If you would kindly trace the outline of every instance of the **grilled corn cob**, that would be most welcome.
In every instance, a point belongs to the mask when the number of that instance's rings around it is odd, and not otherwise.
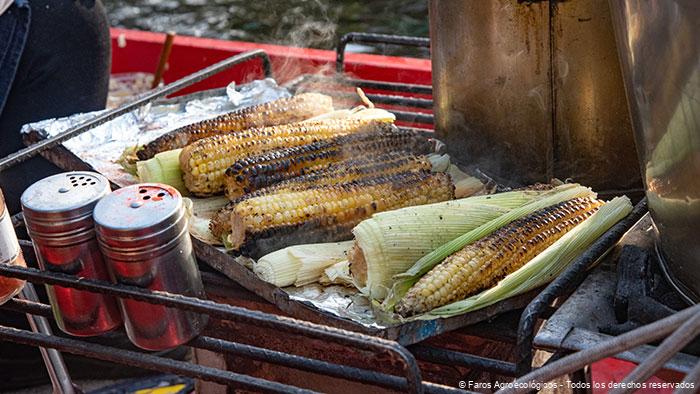
[[[314,188],[358,181],[394,174],[413,171],[430,171],[431,167],[430,161],[424,156],[415,156],[402,152],[390,152],[376,157],[352,159],[333,164],[326,168],[315,171],[305,175],[289,179],[269,187],[258,190],[252,193],[246,194],[230,202],[215,215],[210,222],[210,229],[215,238],[220,239],[231,232],[231,224],[230,220],[231,214],[236,206],[247,199],[286,192],[301,191]]]
[[[136,153],[140,160],[146,160],[161,152],[181,148],[203,138],[221,134],[244,130],[249,128],[271,126],[298,122],[333,110],[332,100],[330,96],[317,93],[303,93],[292,97],[280,99],[266,103],[241,109],[210,119],[179,128],[161,136],[150,142]]]
[[[512,222],[490,235],[458,251],[433,268],[416,283],[396,306],[395,310],[404,317],[427,312],[435,308],[459,300],[491,287],[504,277],[518,269],[578,224],[594,213],[604,203],[592,198],[576,198],[537,211],[530,215]]]
[[[214,136],[197,141],[183,149],[180,155],[180,166],[182,170],[185,185],[189,191],[198,196],[206,196],[222,192],[224,188],[224,171],[236,161],[264,152],[283,147],[298,146],[340,135],[362,132],[385,130],[395,127],[391,123],[373,120],[356,120],[333,120],[310,123],[300,123],[254,129],[248,129],[237,133]]]
[[[397,131],[382,133],[363,133],[337,137],[304,145],[277,150],[250,157],[236,162],[225,171],[226,194],[229,199],[235,199],[246,193],[301,175],[327,167],[331,163],[336,162],[363,154],[367,155],[384,152],[403,151],[421,154],[428,153],[433,145],[427,138],[413,132]],[[372,164],[366,158],[363,165]]]
[[[261,196],[245,200],[236,206],[231,215],[231,233],[228,237],[228,243],[230,247],[252,257],[290,245],[312,242],[327,242],[347,239],[351,237],[351,229],[362,220],[376,212],[403,207],[447,200],[453,197],[454,189],[449,175],[442,173],[407,172],[399,174],[379,177],[336,185],[324,186],[306,190]]]

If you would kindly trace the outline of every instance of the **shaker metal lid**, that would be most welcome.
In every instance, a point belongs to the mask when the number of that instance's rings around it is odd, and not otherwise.
[[[25,190],[21,197],[21,203],[25,216],[30,216],[34,218],[54,218],[67,219],[90,215],[95,205],[99,200],[110,192],[109,181],[103,176],[94,172],[80,171],[63,173],[51,176],[38,181]]]
[[[182,214],[183,206],[182,197],[176,189],[167,185],[154,183],[132,185],[116,190],[101,200],[96,206],[94,212],[94,219],[99,232],[106,233],[115,233],[124,235],[141,230],[152,231],[171,226]]]

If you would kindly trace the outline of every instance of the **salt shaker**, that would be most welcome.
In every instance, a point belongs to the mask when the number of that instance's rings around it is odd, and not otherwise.
[[[5,204],[2,192],[0,190],[0,264],[9,265],[26,266],[8,211]],[[0,306],[8,300],[21,291],[26,281],[8,277],[0,276]]]
[[[110,281],[109,275],[95,236],[93,217],[93,210],[98,201],[110,192],[109,181],[99,174],[91,172],[68,172],[45,178],[31,185],[21,196],[21,203],[28,234],[32,238],[40,269],[91,279]],[[108,295],[78,290],[73,288],[47,285],[47,291],[58,326],[62,331],[75,336],[93,336],[102,334],[121,326],[122,320],[116,299]]]
[[[100,201],[95,208],[94,215],[99,243],[108,265],[112,278],[116,283],[134,286],[155,291],[161,291],[204,299],[204,290],[188,230],[188,222],[182,197],[176,189],[162,184],[140,184],[126,187],[115,191]],[[199,334],[207,323],[207,316],[174,308],[127,299],[120,299],[127,333],[133,344],[147,350],[163,350],[185,343]]]

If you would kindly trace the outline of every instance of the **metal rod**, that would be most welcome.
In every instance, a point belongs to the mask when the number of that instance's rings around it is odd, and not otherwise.
[[[344,65],[346,45],[350,42],[354,42],[372,44],[385,44],[409,46],[420,47],[430,47],[430,38],[382,34],[351,32],[341,37],[339,40],[336,51],[336,71],[341,74],[344,70]]]
[[[195,83],[199,82],[234,65],[253,59],[260,58],[263,64],[265,75],[270,77],[271,73],[270,59],[263,50],[254,50],[230,57],[165,86],[144,93],[136,100],[125,104],[120,107],[100,113],[90,120],[69,128],[57,135],[43,140],[0,159],[0,172],[5,170],[38,154],[45,150],[55,147],[68,140],[117,117],[132,111],[150,103],[155,100],[176,92]]]
[[[177,374],[237,387],[237,388],[257,391],[283,393],[313,393],[315,392],[284,384],[250,376],[189,363],[123,349],[119,349],[93,343],[89,343],[73,339],[53,336],[21,330],[0,325],[0,338],[27,345],[47,347],[54,348],[65,352],[145,369]]]
[[[700,362],[698,362],[693,368],[685,377],[679,385],[679,387],[674,390],[674,394],[679,394],[688,393],[688,387],[696,391],[700,386]]]
[[[190,342],[191,346],[217,352],[223,352],[249,358],[260,361],[339,378],[372,384],[377,386],[405,391],[407,387],[406,380],[400,377],[364,369],[346,366],[272,350],[249,345],[231,342],[215,338],[202,336]],[[433,392],[440,385],[422,383],[423,388],[426,393]],[[456,392],[462,391],[443,386],[440,391],[446,390]]]
[[[27,280],[43,284],[56,285],[132,299],[211,315],[219,318],[250,323],[269,328],[323,340],[330,340],[337,343],[371,351],[385,351],[396,355],[404,367],[405,376],[408,382],[408,391],[422,393],[420,370],[414,357],[407,349],[396,342],[367,335],[290,318],[218,303],[206,300],[163,292],[152,292],[138,287],[123,285],[116,285],[107,282],[81,278],[54,272],[46,272],[31,268],[4,265],[0,265],[0,275]]]
[[[411,112],[396,110],[388,110],[395,115],[397,120],[415,123],[434,124],[434,116],[431,114],[423,113]]]
[[[536,297],[528,305],[523,311],[519,322],[516,346],[517,368],[517,377],[531,371],[532,355],[532,343],[538,320],[543,317],[553,301],[574,289],[581,284],[586,277],[589,269],[647,212],[646,198],[643,198],[634,208],[630,214],[607,231],[599,238],[580,256],[572,263],[558,276]]]
[[[400,377],[322,361],[244,344],[237,343],[215,338],[201,336],[187,344],[193,347],[219,352],[224,352],[245,357],[264,362],[287,366],[293,368],[376,385],[401,390],[406,390],[406,380]],[[19,303],[15,298],[0,307],[22,313],[29,313],[52,318],[51,306],[42,303],[23,300]],[[455,388],[428,382],[422,382],[425,393],[462,393],[463,391]]]
[[[75,394],[76,391],[69,374],[62,356],[57,350],[43,347],[38,347],[43,360],[53,388],[53,393],[66,394]],[[35,316],[30,313],[26,313],[29,324],[33,332],[51,336],[52,332],[51,328],[46,318],[42,316]],[[32,284],[33,283],[26,283],[18,298],[31,302],[38,302],[38,296]]]
[[[574,372],[594,362],[617,354],[658,339],[668,335],[679,327],[686,321],[700,312],[700,303],[678,312],[666,318],[601,342],[593,346],[570,355],[529,373],[515,380],[513,388],[500,389],[498,393],[524,393],[530,391],[533,384],[547,382],[557,377]]]
[[[508,362],[463,353],[424,345],[413,345],[408,348],[418,359],[434,363],[446,365],[458,365],[507,376],[515,376],[515,364]]]
[[[667,338],[641,363],[624,379],[621,386],[611,390],[609,394],[623,394],[630,393],[636,390],[630,383],[639,383],[644,382],[665,364],[669,360],[700,333],[700,311],[684,323],[670,336]]]

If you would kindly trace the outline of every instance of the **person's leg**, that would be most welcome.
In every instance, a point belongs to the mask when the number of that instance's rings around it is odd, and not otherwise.
[[[110,64],[110,43],[108,26],[103,5],[99,0],[30,0],[31,20],[27,41],[6,104],[0,115],[0,156],[5,156],[22,148],[20,129],[23,124],[45,119],[67,116],[76,113],[104,109],[108,89]],[[60,170],[42,158],[36,158],[0,173],[0,186],[4,192],[10,212],[17,212],[19,208],[19,197],[24,189],[37,180]]]
[[[87,112],[104,108],[108,89],[110,62],[110,49],[109,32],[104,8],[99,0],[30,0],[31,14],[28,37],[5,105],[0,114],[0,158],[23,148],[19,129],[25,124],[45,119],[67,116],[79,112]],[[5,389],[30,385],[47,380],[47,376],[37,348],[0,341],[0,386]],[[37,157],[0,173],[0,182],[10,213],[19,212],[19,196],[31,183],[60,170],[41,157]],[[0,324],[28,329],[25,315],[0,310]]]

